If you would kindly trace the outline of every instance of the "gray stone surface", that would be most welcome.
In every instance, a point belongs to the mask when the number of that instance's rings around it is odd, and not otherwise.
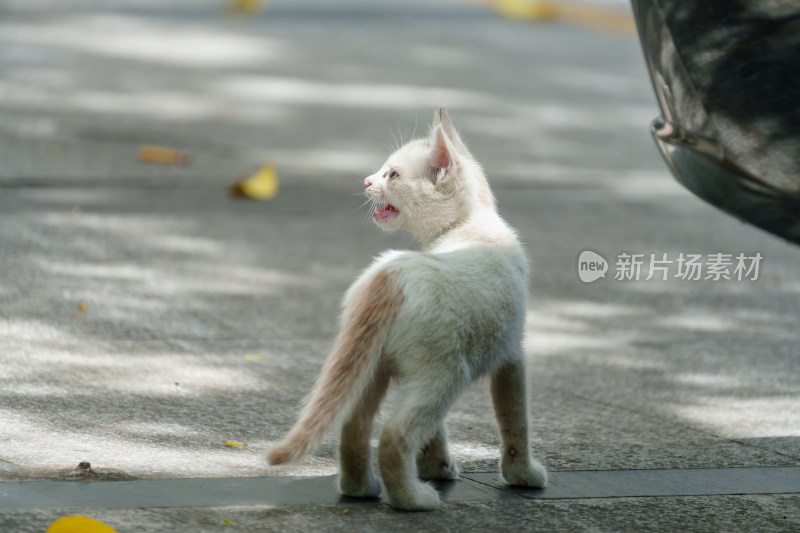
[[[395,511],[383,504],[352,504],[331,506],[255,507],[202,508],[158,510],[91,511],[86,513],[124,532],[156,533],[178,531],[208,532],[225,530],[236,531],[414,531],[459,532],[471,529],[496,532],[511,531],[708,531],[795,531],[800,525],[800,498],[796,496],[718,496],[714,497],[621,499],[599,500],[484,502],[452,503],[433,513],[412,513]],[[22,533],[38,532],[62,515],[53,511],[23,511],[0,514],[0,528]],[[226,526],[225,520],[235,523],[238,527]]]
[[[386,248],[414,246],[405,235],[380,235],[361,206],[361,178],[380,164],[397,136],[423,132],[434,109],[444,103],[493,182],[502,212],[519,230],[533,263],[527,327],[535,453],[553,470],[799,465],[800,455],[799,250],[713,210],[673,183],[649,138],[646,127],[657,112],[636,40],[560,25],[534,25],[504,20],[482,7],[455,2],[349,2],[335,8],[319,2],[274,2],[258,18],[225,18],[222,2],[125,2],[0,2],[0,472],[7,480],[56,477],[86,459],[98,468],[146,478],[333,474],[335,438],[298,466],[268,468],[263,453],[290,427],[331,342],[342,292],[370,258]],[[498,504],[449,504],[436,516],[405,515],[368,503],[343,516],[339,507],[94,513],[125,531],[212,530],[227,516],[253,530],[287,527],[462,529],[528,527],[615,530],[661,528],[694,523],[702,530],[793,528],[798,520],[798,498],[774,496]],[[579,282],[575,264],[581,249],[593,249],[612,261],[618,253],[761,253],[764,258],[758,281],[615,281]],[[448,418],[453,453],[465,472],[495,470],[498,441],[484,382],[469,389]],[[282,180],[281,194],[269,203],[235,201],[225,195],[228,182],[272,157]],[[136,162],[136,147],[147,142],[190,149],[195,157],[190,167],[147,166]],[[0,515],[0,530],[35,530],[56,515],[48,511]],[[248,444],[247,448],[227,448],[226,439]]]
[[[362,266],[383,247],[410,245],[403,236],[384,236],[364,223],[359,199],[342,190],[287,186],[274,203],[244,203],[228,199],[221,188],[139,190],[107,189],[7,188],[0,202],[3,247],[4,309],[3,460],[11,472],[71,468],[81,460],[147,477],[332,473],[335,439],[330,439],[311,460],[298,467],[269,469],[262,454],[290,426],[335,333],[339,296]],[[798,426],[794,274],[796,249],[728,219],[687,196],[624,200],[601,188],[576,190],[532,184],[512,191],[498,187],[498,201],[527,242],[535,266],[531,284],[528,351],[531,367],[534,444],[546,464],[555,469],[707,467],[797,464]],[[587,286],[576,279],[576,255],[581,248],[703,251],[712,246],[723,251],[758,250],[766,257],[760,279],[754,282],[625,282],[606,279]],[[498,442],[485,385],[478,383],[455,406],[449,420],[453,451],[465,470],[494,469]],[[618,221],[613,230],[596,222],[607,215]],[[244,450],[224,447],[226,439],[249,444]],[[245,353],[265,355],[262,361],[245,360]]]

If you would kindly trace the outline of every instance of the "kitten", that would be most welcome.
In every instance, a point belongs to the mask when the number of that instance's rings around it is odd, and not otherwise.
[[[374,203],[373,221],[383,230],[407,229],[422,242],[423,251],[388,251],[376,259],[351,286],[344,299],[340,333],[300,417],[285,439],[269,452],[268,460],[273,465],[296,461],[323,438],[329,426],[343,416],[339,453],[340,465],[339,486],[344,495],[375,498],[381,489],[370,468],[370,437],[373,419],[391,379],[400,387],[400,406],[381,432],[377,461],[391,506],[404,510],[433,510],[440,502],[435,488],[418,480],[455,479],[458,469],[448,453],[443,417],[461,392],[482,374],[491,376],[491,393],[502,439],[500,469],[507,484],[542,488],[546,482],[546,469],[530,456],[528,437],[528,403],[524,353],[521,345],[525,320],[527,261],[514,231],[497,213],[494,199],[482,169],[472,157],[442,107],[436,115],[428,139],[413,140],[392,154],[378,172],[365,179],[366,197]]]

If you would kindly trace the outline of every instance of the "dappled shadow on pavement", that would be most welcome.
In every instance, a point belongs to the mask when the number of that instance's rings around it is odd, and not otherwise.
[[[383,248],[413,246],[403,235],[382,235],[365,224],[360,199],[339,188],[288,187],[273,203],[243,203],[227,199],[222,189],[5,189],[1,211],[3,371],[2,404],[3,472],[14,474],[69,469],[80,460],[146,477],[333,473],[335,439],[329,439],[313,457],[295,468],[267,469],[262,454],[290,426],[334,336],[340,296],[352,278]],[[498,191],[499,202],[528,245],[533,264],[527,342],[531,371],[534,444],[538,455],[553,469],[698,467],[797,464],[799,443],[796,318],[799,289],[793,249],[680,196],[658,200],[624,199],[603,189],[531,187]],[[620,251],[706,251],[712,234],[714,250],[759,251],[766,257],[760,280],[753,282],[580,282],[574,266],[580,249],[592,247],[609,257]],[[465,471],[495,469],[498,441],[484,384],[477,384],[467,392],[448,418],[453,452]],[[249,444],[244,450],[224,447],[226,439]],[[613,222],[625,219],[638,220],[636,225]],[[578,239],[573,228],[584,228]]]
[[[465,3],[399,5],[395,2],[367,2],[344,8],[336,18],[330,6],[273,1],[264,13],[250,18],[226,17],[220,2],[181,2],[165,4],[130,1],[108,5],[80,2],[37,2],[35,8],[16,3],[6,9],[0,22],[0,180],[15,182],[168,183],[223,182],[270,157],[300,180],[319,182],[332,173],[363,172],[384,154],[392,136],[406,138],[425,129],[431,110],[448,105],[481,162],[504,179],[585,182],[629,177],[635,172],[661,168],[644,130],[656,110],[636,40],[585,32],[558,25],[528,26],[496,17],[491,10]],[[192,168],[137,165],[134,155],[137,145],[158,144],[190,149],[196,161]],[[369,24],[353,22],[359,11],[370,14]],[[402,39],[388,38],[401,23],[405,25]]]

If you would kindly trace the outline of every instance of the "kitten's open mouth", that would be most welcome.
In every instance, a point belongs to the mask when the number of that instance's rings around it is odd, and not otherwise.
[[[385,221],[398,216],[400,212],[397,208],[390,204],[386,204],[385,206],[377,208],[373,214],[373,218],[377,221]]]

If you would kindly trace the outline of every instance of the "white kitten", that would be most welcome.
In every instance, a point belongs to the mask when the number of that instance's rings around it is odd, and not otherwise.
[[[410,142],[391,155],[379,171],[365,179],[366,196],[377,205],[372,217],[382,230],[407,229],[423,243],[423,251],[388,251],[375,260],[349,289],[344,299],[340,334],[300,417],[285,439],[267,454],[271,465],[296,461],[323,438],[327,430],[339,417],[343,417],[340,448],[340,490],[350,496],[375,497],[381,490],[370,469],[370,437],[373,418],[392,378],[401,389],[399,408],[383,429],[378,450],[380,471],[391,505],[406,510],[431,510],[439,504],[438,493],[422,479],[454,479],[458,470],[448,453],[443,419],[453,402],[470,383],[485,374],[491,375],[491,391],[502,440],[500,467],[505,481],[512,485],[543,487],[546,482],[546,469],[530,456],[528,437],[528,402],[522,341],[525,318],[527,262],[514,231],[499,216],[484,173],[471,156],[442,107],[435,117],[429,138]]]

